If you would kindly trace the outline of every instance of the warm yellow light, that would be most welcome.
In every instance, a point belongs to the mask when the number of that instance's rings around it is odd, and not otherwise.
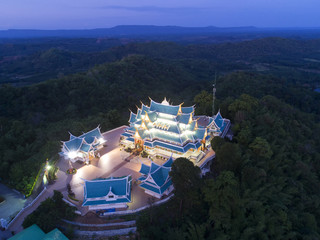
[[[47,165],[46,168],[47,171],[51,169],[51,166],[49,165]]]

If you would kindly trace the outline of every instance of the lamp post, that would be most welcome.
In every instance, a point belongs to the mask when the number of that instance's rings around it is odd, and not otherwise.
[[[44,173],[47,180],[48,183],[49,181],[49,170],[51,167],[49,164],[48,157],[46,160],[45,168],[45,172]]]

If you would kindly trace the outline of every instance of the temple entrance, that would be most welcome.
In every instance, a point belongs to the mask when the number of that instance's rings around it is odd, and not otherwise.
[[[135,149],[138,153],[139,152],[143,151],[143,142],[144,144],[143,140],[138,139],[136,140],[135,141]]]

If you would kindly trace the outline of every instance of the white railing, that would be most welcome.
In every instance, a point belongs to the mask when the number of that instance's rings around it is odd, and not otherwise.
[[[71,206],[76,207],[76,205],[64,198],[62,200]]]
[[[46,186],[39,195],[29,204],[20,210],[20,211],[10,222],[7,226],[6,229],[8,229],[13,223],[23,212],[23,211],[27,210],[27,208],[31,207],[43,194],[47,189]]]
[[[150,205],[145,205],[147,206],[144,206],[140,208],[133,210],[129,210],[114,212],[108,212],[103,214],[103,216],[107,216],[120,215],[124,215],[136,213],[146,209],[150,207]],[[156,202],[152,205],[155,205],[156,206],[166,202],[171,199],[174,195],[173,193],[172,195],[171,195],[164,199]]]

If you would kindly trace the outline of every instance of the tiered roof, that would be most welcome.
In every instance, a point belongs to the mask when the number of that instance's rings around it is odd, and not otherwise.
[[[80,151],[86,153],[87,153],[92,150],[95,150],[95,148],[99,143],[99,139],[103,138],[103,137],[100,131],[100,127],[98,125],[98,127],[86,133],[84,133],[78,137],[70,133],[70,137],[69,141],[62,141],[63,145],[62,149],[64,153],[74,152],[78,152]]]
[[[207,135],[208,135],[207,128],[198,126],[197,119],[194,119],[194,106],[188,107],[182,107],[182,104],[178,105],[170,105],[165,99],[162,103],[158,103],[150,99],[150,108],[142,103],[141,108],[138,108],[136,115],[131,111],[129,120],[130,126],[122,135],[129,141],[134,141],[134,139],[144,139],[144,145],[150,147],[162,147],[182,153],[191,149],[197,149],[201,146],[200,142],[206,139]]]
[[[212,131],[218,133],[220,135],[226,131],[227,131],[230,124],[230,120],[223,118],[219,110],[217,114],[212,118],[210,116],[208,127],[210,127],[210,131]]]
[[[34,224],[33,225],[29,227],[18,233],[10,238],[8,239],[11,240],[24,240],[28,239],[37,240],[53,240],[51,239],[58,240],[68,240],[68,238],[61,232],[56,228],[49,232],[50,233],[45,234],[38,225]]]
[[[131,202],[131,176],[123,176],[125,177],[116,178],[96,179],[89,181],[85,181],[84,192],[84,197],[83,206],[97,205],[106,204],[111,204],[120,203]]]
[[[143,175],[139,179],[137,179],[141,181],[140,187],[155,193],[161,195],[173,184],[169,175],[173,161],[172,157],[170,157],[163,165],[159,165],[152,162],[150,166],[143,164],[141,164],[141,168],[139,172]]]

